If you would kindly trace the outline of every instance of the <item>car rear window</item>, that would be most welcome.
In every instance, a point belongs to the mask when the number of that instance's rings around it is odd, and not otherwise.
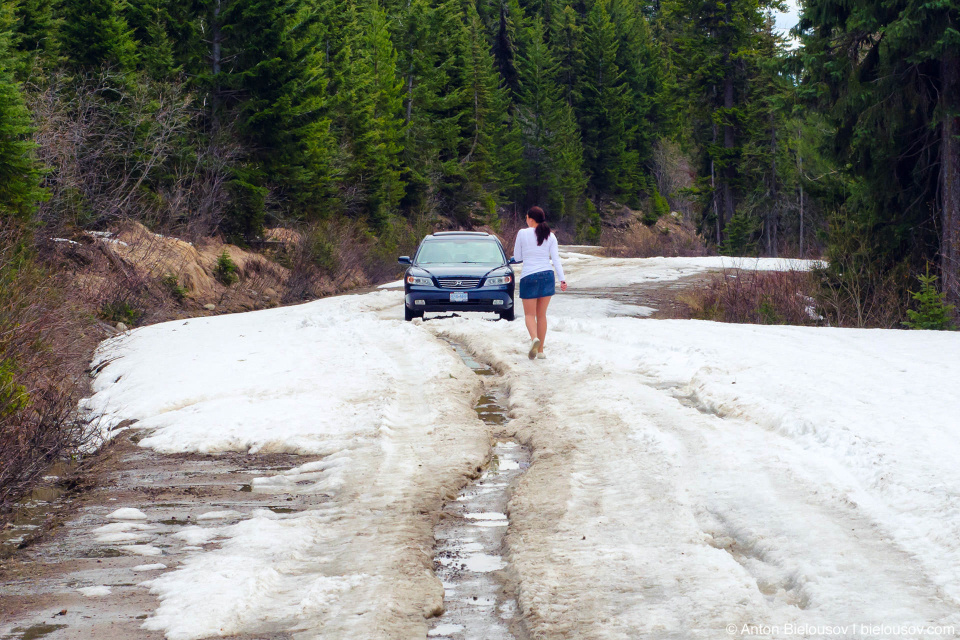
[[[463,263],[484,264],[502,264],[504,260],[503,254],[498,243],[491,240],[443,239],[441,240],[431,240],[423,243],[416,257],[416,263],[423,264]]]

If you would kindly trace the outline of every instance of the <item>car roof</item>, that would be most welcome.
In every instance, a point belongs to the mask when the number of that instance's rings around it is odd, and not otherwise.
[[[424,240],[435,238],[456,236],[482,238],[494,238],[491,234],[484,232],[458,231],[444,231],[442,232],[436,232],[425,237]]]

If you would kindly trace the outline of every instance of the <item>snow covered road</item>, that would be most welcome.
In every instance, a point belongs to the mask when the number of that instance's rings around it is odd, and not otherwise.
[[[253,509],[226,525],[206,520],[175,534],[193,540],[196,550],[145,585],[160,601],[143,626],[175,640],[220,636],[322,638],[423,638],[428,616],[438,613],[442,589],[432,572],[432,530],[435,514],[490,454],[491,434],[472,409],[482,384],[440,338],[454,339],[497,370],[512,420],[506,425],[534,454],[510,501],[503,578],[517,595],[522,621],[517,637],[623,639],[641,638],[826,637],[870,638],[955,637],[960,624],[960,334],[774,327],[643,319],[648,310],[600,298],[558,294],[552,306],[547,361],[527,361],[523,323],[492,322],[480,316],[403,323],[401,295],[390,289],[268,311],[178,322],[139,329],[103,347],[102,356],[115,359],[99,373],[89,407],[109,414],[108,426],[136,418],[142,445],[161,452],[279,452],[315,456],[315,461],[253,481],[252,491],[309,497],[312,507],[289,514]],[[570,292],[661,283],[728,265],[720,259],[615,260],[567,253]],[[752,261],[738,266],[765,269],[808,264]],[[906,625],[933,625],[923,635],[905,630]]]
[[[99,376],[88,408],[109,414],[106,426],[131,417],[146,434],[139,444],[166,452],[272,451],[322,455],[320,460],[253,481],[253,492],[315,495],[314,508],[289,514],[256,509],[234,525],[195,526],[175,535],[213,545],[191,555],[179,567],[146,584],[161,603],[143,627],[164,632],[170,640],[184,640],[245,633],[298,632],[300,637],[361,638],[425,636],[425,617],[442,607],[442,586],[432,574],[432,523],[429,517],[488,456],[489,437],[471,407],[480,387],[476,377],[446,345],[411,324],[379,321],[374,312],[397,304],[393,293],[337,298],[291,308],[170,323],[145,328],[102,348],[103,357],[115,358]]]
[[[721,325],[691,322],[558,318],[547,363],[526,361],[517,336],[458,320],[442,329],[505,372],[519,438],[532,444],[535,459],[512,504],[511,558],[520,576],[520,604],[534,637],[593,638],[675,637],[716,638],[730,625],[742,630],[744,625],[957,624],[960,523],[957,518],[957,435],[960,404],[952,391],[960,371],[949,354],[957,352],[954,336]]]

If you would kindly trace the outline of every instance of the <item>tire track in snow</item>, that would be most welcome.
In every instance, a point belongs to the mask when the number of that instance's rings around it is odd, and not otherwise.
[[[520,622],[516,618],[517,605],[515,595],[503,584],[513,572],[505,560],[504,536],[510,523],[507,506],[509,494],[517,479],[529,465],[529,452],[508,435],[509,428],[500,388],[492,388],[494,371],[474,359],[455,343],[454,348],[468,366],[488,384],[474,409],[490,430],[493,439],[492,456],[480,475],[462,489],[456,499],[445,503],[441,518],[434,531],[436,541],[434,567],[444,586],[444,613],[432,625],[427,637],[454,640],[480,638],[487,640],[513,640],[527,637]]]
[[[934,585],[914,557],[899,547],[886,529],[850,500],[849,473],[823,457],[811,461],[809,452],[786,437],[749,422],[709,416],[684,406],[641,374],[628,349],[611,347],[618,334],[610,328],[586,334],[560,321],[549,342],[560,356],[541,364],[523,359],[521,329],[504,332],[469,319],[447,322],[436,331],[461,341],[505,373],[519,436],[534,447],[533,466],[523,479],[510,506],[516,525],[509,542],[520,581],[520,605],[534,638],[721,638],[727,625],[759,624],[958,623],[958,606]],[[605,361],[595,354],[615,354]]]

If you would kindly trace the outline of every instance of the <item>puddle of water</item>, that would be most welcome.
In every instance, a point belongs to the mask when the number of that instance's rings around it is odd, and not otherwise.
[[[486,640],[515,640],[509,626],[516,613],[516,605],[512,598],[504,595],[497,572],[507,567],[503,555],[503,538],[509,524],[506,512],[509,487],[529,464],[529,452],[510,440],[495,443],[493,458],[499,464],[490,464],[476,481],[465,487],[456,499],[445,505],[444,511],[449,517],[442,519],[435,530],[435,569],[445,588],[445,613],[433,624],[429,637],[456,640],[479,638]]]
[[[475,374],[483,376],[492,376],[497,374],[492,368],[476,359],[465,349],[461,345],[454,343],[450,343],[453,348],[467,366],[471,368]]]
[[[298,512],[298,509],[288,507],[276,506],[268,506],[267,508],[271,511],[278,514],[285,514],[294,513]]]
[[[125,555],[121,550],[113,548],[99,548],[91,550],[82,557],[87,558],[110,558],[123,557]]]
[[[64,629],[68,625],[60,624],[39,624],[29,627],[17,627],[12,630],[14,634],[19,634],[17,637],[21,640],[35,640],[60,629]]]
[[[22,542],[42,525],[62,507],[59,500],[68,490],[60,484],[61,478],[69,477],[76,467],[75,463],[62,461],[53,464],[46,470],[41,484],[14,505],[12,514],[6,527],[0,531],[0,558],[9,556],[16,551]]]
[[[503,556],[503,538],[510,523],[506,514],[509,488],[529,464],[529,451],[514,441],[502,439],[494,443],[491,461],[476,480],[461,490],[457,498],[444,505],[445,515],[435,529],[435,570],[444,585],[444,614],[433,621],[427,637],[449,640],[516,640],[510,628],[517,614],[517,606],[512,596],[504,594],[499,572],[508,566]],[[496,391],[482,395],[475,407],[478,416],[496,432],[509,419]],[[492,376],[496,372],[475,359],[459,345],[453,344],[454,348],[466,364],[478,374]]]

